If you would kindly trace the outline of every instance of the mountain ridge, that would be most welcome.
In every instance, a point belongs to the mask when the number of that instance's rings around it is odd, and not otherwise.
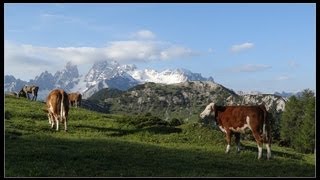
[[[55,88],[60,88],[64,89],[68,92],[79,92],[83,94],[83,98],[87,98],[96,92],[103,88],[116,88],[122,90],[126,90],[139,84],[142,84],[146,82],[152,82],[170,84],[192,80],[206,80],[213,81],[213,77],[205,78],[199,73],[194,73],[185,69],[178,69],[172,70],[168,69],[159,72],[152,69],[139,70],[135,65],[121,65],[115,61],[102,60],[95,63],[93,65],[86,74],[80,76],[77,66],[68,61],[66,65],[62,70],[57,71],[54,75],[50,73],[46,70],[39,75],[29,81],[29,82],[18,79],[11,75],[6,75],[4,89],[6,91],[18,91],[22,88],[24,84],[34,84],[39,86],[38,99],[44,99],[49,91]]]

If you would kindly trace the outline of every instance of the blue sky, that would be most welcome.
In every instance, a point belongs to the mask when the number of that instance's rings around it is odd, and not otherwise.
[[[45,70],[52,73],[62,69],[69,60],[78,66],[80,74],[85,74],[96,60],[113,59],[122,64],[135,64],[139,69],[150,68],[160,71],[166,69],[184,68],[200,74],[206,77],[212,76],[216,82],[236,91],[260,91],[264,93],[272,93],[276,91],[294,92],[308,88],[314,90],[316,85],[316,4],[310,4],[217,4],[213,3],[153,4],[140,3],[122,4],[57,3],[45,4],[34,3],[28,4],[4,3],[5,73],[27,81],[38,75]]]

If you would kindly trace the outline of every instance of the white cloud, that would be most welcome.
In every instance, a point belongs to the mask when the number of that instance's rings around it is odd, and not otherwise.
[[[281,75],[283,76],[279,76],[275,78],[275,80],[280,81],[288,80],[292,78],[286,75]]]
[[[120,63],[127,63],[146,62],[160,60],[169,60],[177,58],[185,58],[198,55],[198,53],[188,48],[178,45],[162,41],[146,40],[111,41],[104,47],[50,47],[36,46],[28,44],[18,44],[5,40],[5,75],[13,75],[26,80],[33,78],[37,75],[46,70],[52,73],[62,69],[69,60],[74,64],[79,65],[86,65],[91,64],[97,61],[110,59],[118,61]]]
[[[245,42],[245,43],[238,45],[234,45],[231,47],[231,51],[235,53],[238,52],[246,50],[254,47],[254,44],[252,43]]]
[[[142,39],[154,39],[156,37],[154,33],[148,30],[141,30],[133,34],[134,39],[135,38]]]
[[[234,67],[230,69],[233,72],[254,72],[263,71],[271,68],[271,66],[270,65],[256,64],[245,64],[247,65],[243,65],[236,67]]]
[[[290,67],[295,68],[301,66],[299,64],[292,60],[291,59],[288,63]]]

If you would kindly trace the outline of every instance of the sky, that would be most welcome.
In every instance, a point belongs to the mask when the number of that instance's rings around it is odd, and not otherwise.
[[[122,64],[134,64],[140,69],[152,69],[159,70],[183,68],[206,77],[212,76],[215,82],[236,91],[257,91],[265,93],[284,92],[296,92],[307,88],[315,91],[316,85],[316,3],[281,3],[270,4],[230,3],[226,4],[218,3],[126,3],[4,3],[4,74],[27,81],[47,71],[53,74],[58,70],[62,70],[69,61],[78,66],[80,75],[85,75],[94,62],[105,60],[115,60]]]

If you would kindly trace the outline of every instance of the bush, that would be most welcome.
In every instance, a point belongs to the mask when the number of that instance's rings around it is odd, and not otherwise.
[[[134,127],[139,128],[149,127],[156,126],[165,126],[169,125],[169,123],[163,120],[158,117],[154,116],[149,113],[142,115],[126,116],[119,120],[120,123],[123,123],[134,126]]]
[[[183,124],[183,121],[179,119],[175,118],[174,118],[168,122],[170,126],[178,126]]]

